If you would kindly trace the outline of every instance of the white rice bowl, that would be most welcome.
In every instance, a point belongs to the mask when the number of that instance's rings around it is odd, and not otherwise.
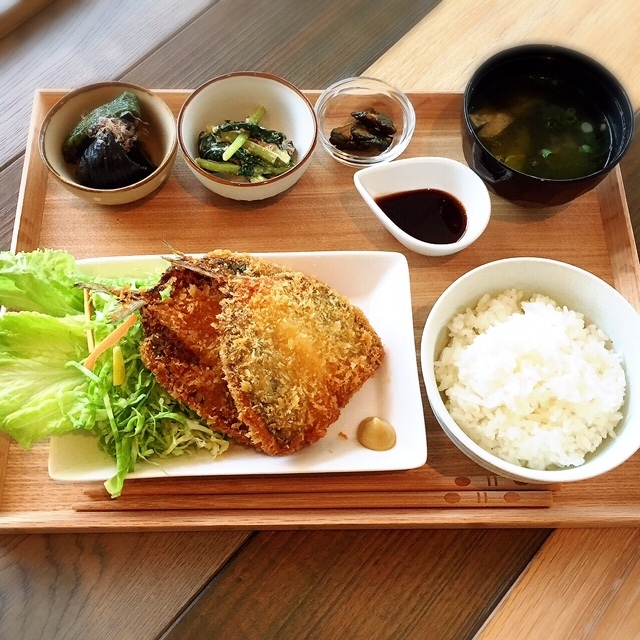
[[[572,265],[542,258],[513,258],[485,264],[461,276],[440,296],[429,313],[422,336],[421,363],[428,399],[437,421],[455,445],[477,463],[496,474],[526,482],[563,482],[590,478],[610,470],[627,460],[640,448],[640,405],[636,396],[640,383],[640,315],[621,294],[601,279]]]
[[[455,316],[448,326],[450,341],[434,364],[438,388],[446,397],[445,404],[452,418],[481,447],[506,461],[534,469],[583,465],[587,454],[595,451],[606,437],[615,437],[615,428],[621,420],[626,384],[620,355],[610,348],[608,336],[594,325],[585,324],[582,314],[559,306],[551,299],[539,294],[525,295],[523,291],[512,289],[493,296],[485,293],[474,308],[469,307]]]

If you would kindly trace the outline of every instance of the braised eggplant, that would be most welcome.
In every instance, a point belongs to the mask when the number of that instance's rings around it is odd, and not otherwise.
[[[337,127],[332,130],[330,134],[330,143],[339,149],[348,150],[352,144],[352,134],[351,132],[352,124],[347,124],[340,127]]]
[[[98,189],[115,189],[130,185],[141,180],[154,171],[155,167],[147,157],[140,143],[136,140],[128,150],[109,129],[102,129],[100,133],[94,137],[92,141],[80,158],[76,171],[76,177],[81,184]]]
[[[350,125],[345,125],[332,130],[330,137],[330,142],[339,149],[351,151],[371,151],[382,152],[390,146],[392,139],[390,136],[382,136],[372,132],[358,122]]]
[[[141,118],[141,107],[139,98],[133,92],[125,91],[116,99],[95,109],[82,119],[67,136],[62,147],[63,155],[67,161],[77,163],[75,175],[79,183],[90,188],[103,189],[117,189],[136,183],[152,173],[156,168],[147,155],[139,138],[147,133]]]
[[[389,116],[378,112],[374,108],[369,108],[362,111],[356,111],[351,114],[354,118],[370,131],[378,134],[382,136],[391,136],[397,132],[397,130],[393,122]]]

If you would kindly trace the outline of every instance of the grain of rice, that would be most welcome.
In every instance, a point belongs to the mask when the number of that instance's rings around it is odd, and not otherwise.
[[[621,408],[624,401],[626,383],[621,356],[613,350],[606,334],[594,325],[586,323],[581,313],[559,306],[551,298],[538,294],[527,296],[521,291],[512,288],[497,295],[484,295],[474,308],[468,308],[454,317],[448,326],[450,339],[435,364],[435,376],[449,412],[459,426],[478,444],[491,453],[509,462],[534,469],[562,468],[582,465],[588,453],[595,451],[605,438],[615,438],[615,428],[622,418]]]

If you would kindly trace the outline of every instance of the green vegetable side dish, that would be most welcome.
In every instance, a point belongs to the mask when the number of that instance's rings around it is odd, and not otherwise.
[[[261,182],[290,170],[294,165],[292,158],[295,148],[292,142],[281,132],[264,128],[259,123],[266,113],[264,106],[258,106],[246,121],[227,121],[222,124],[210,126],[199,134],[198,143],[199,157],[195,159],[199,166],[209,172],[228,177],[240,176],[253,183]]]
[[[88,355],[87,331],[91,330],[97,344],[117,327],[110,315],[122,307],[115,297],[105,292],[93,291],[90,296],[94,313],[90,320],[85,317],[83,290],[74,285],[79,282],[93,282],[114,286],[148,287],[156,282],[156,277],[144,280],[92,278],[79,271],[72,256],[62,251],[45,250],[15,254],[0,251],[0,304],[7,309],[0,317],[0,430],[7,433],[26,449],[50,436],[78,430],[90,431],[97,436],[97,445],[115,459],[116,473],[104,484],[113,498],[121,494],[126,476],[134,470],[138,461],[181,455],[204,449],[216,456],[228,449],[228,440],[208,426],[189,409],[171,397],[143,365],[139,349],[143,334],[139,319],[118,343],[125,363],[125,374],[123,384],[114,384],[112,348],[100,356],[92,371],[83,365]]]

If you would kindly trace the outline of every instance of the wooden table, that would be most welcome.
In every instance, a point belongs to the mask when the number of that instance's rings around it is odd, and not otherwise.
[[[638,530],[622,529],[562,529],[369,530],[7,535],[0,538],[0,637],[5,638],[369,638],[566,638],[631,638],[640,635]],[[139,0],[134,2],[56,0],[0,41],[2,92],[0,101],[0,249],[9,248],[34,88],[72,87],[98,80],[121,78],[154,88],[191,88],[220,73],[240,69],[260,69],[281,75],[303,88],[322,88],[338,78],[364,73],[385,78],[408,90],[460,90],[479,61],[495,50],[524,41],[555,41],[589,52],[615,71],[628,89],[636,108],[640,105],[640,61],[635,40],[640,8],[630,0],[600,3],[589,0],[524,2],[511,0],[445,1],[326,0],[310,5],[290,0],[272,2]],[[622,166],[634,229],[640,228],[640,144],[636,141]]]

